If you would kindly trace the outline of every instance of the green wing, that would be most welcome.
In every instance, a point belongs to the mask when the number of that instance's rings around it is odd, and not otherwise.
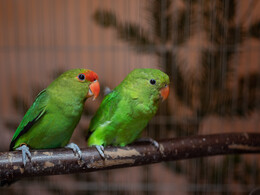
[[[12,139],[10,146],[10,150],[13,150],[13,148],[17,140],[24,134],[28,132],[31,128],[46,112],[46,108],[49,98],[48,93],[45,91],[47,90],[44,90],[40,92],[36,98],[36,99],[33,104],[29,109],[25,115],[23,119],[17,129]]]
[[[89,128],[87,138],[88,139],[90,135],[94,132],[96,128],[110,120],[111,118],[114,114],[117,109],[118,104],[121,99],[119,94],[117,91],[113,91],[106,95],[99,108],[97,112],[93,118],[92,119]]]

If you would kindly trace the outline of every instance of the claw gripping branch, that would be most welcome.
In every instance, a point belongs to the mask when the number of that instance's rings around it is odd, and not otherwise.
[[[160,146],[160,152],[151,143],[138,143],[125,147],[107,147],[104,149],[105,159],[102,158],[94,146],[92,147],[81,149],[82,155],[82,160],[79,161],[71,151],[71,149],[59,148],[61,149],[37,150],[31,150],[31,161],[26,163],[26,167],[23,164],[21,151],[4,152],[0,152],[0,180],[11,179],[20,179],[24,177],[64,174],[79,173],[95,171],[109,169],[136,166],[148,164],[157,163],[164,161],[170,161],[201,157],[217,155],[251,153],[260,153],[260,133],[230,133],[228,134],[224,134],[204,135],[170,139],[159,142]]]

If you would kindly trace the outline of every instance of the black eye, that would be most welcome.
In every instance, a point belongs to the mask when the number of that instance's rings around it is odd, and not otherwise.
[[[152,79],[150,80],[150,84],[155,85],[156,84],[156,80]]]
[[[84,81],[85,79],[85,75],[84,74],[80,74],[79,73],[78,78],[80,81]]]

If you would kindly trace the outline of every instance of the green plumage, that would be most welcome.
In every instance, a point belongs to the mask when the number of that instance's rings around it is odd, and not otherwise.
[[[80,119],[89,88],[90,81],[86,80],[80,83],[77,77],[79,74],[89,70],[83,69],[74,69],[64,73],[50,84],[46,89],[40,92],[33,104],[29,109],[18,127],[12,139],[10,146],[10,150],[13,150],[17,148],[22,144],[27,144],[30,148],[39,149],[62,147],[68,143],[74,130]]]
[[[106,95],[94,117],[92,119],[89,128],[87,137],[89,146],[96,145],[100,145],[107,146],[105,145],[124,146],[136,140],[140,135],[142,131],[146,126],[149,121],[155,114],[158,108],[160,97],[160,90],[169,84],[169,76],[157,69],[135,69],[111,92],[107,95]],[[156,84],[152,85],[150,82],[151,79],[155,80]]]

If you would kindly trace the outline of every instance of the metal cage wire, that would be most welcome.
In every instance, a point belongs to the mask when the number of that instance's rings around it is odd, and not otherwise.
[[[98,73],[102,87],[108,86],[113,89],[133,68],[159,68],[169,74],[171,79],[171,94],[167,102],[161,105],[158,113],[150,122],[144,135],[159,139],[177,136],[184,136],[222,132],[252,131],[259,132],[260,62],[260,38],[259,33],[260,15],[257,11],[260,6],[260,2],[256,0],[245,1],[231,0],[220,1],[160,0],[133,0],[129,1],[115,0],[98,1],[88,0],[37,0],[0,0],[0,57],[0,91],[0,119],[2,151],[7,150],[12,136],[22,117],[39,91],[47,86],[55,77],[65,70],[78,67],[86,67]],[[180,194],[205,194],[209,193],[220,194],[226,193],[241,194],[252,191],[260,181],[258,155],[237,156],[233,155],[164,163],[154,165],[84,174],[57,176],[23,180],[5,190],[5,192],[28,192],[32,191],[51,194],[56,192],[127,193],[136,193],[140,194],[155,193],[171,194],[173,192]],[[86,110],[72,138],[81,146],[86,147],[82,136],[87,128],[89,121],[97,109],[103,96],[93,103],[86,102]]]

